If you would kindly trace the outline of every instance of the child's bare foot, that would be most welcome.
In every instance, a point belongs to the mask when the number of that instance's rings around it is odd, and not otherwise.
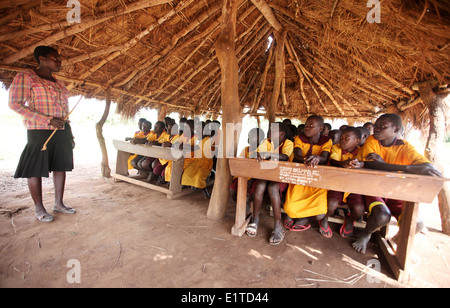
[[[352,247],[357,251],[364,254],[366,252],[367,246],[368,243],[371,237],[371,235],[369,234],[362,234],[352,245]]]

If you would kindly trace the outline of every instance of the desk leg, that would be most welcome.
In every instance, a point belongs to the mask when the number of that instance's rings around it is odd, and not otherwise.
[[[413,244],[414,237],[416,232],[417,219],[418,215],[419,203],[409,202],[404,202],[402,209],[399,232],[397,238],[395,253],[383,236],[378,235],[379,243],[382,251],[387,260],[392,271],[399,282],[407,282],[408,276],[410,254]]]
[[[174,194],[179,193],[182,191],[181,179],[182,177],[184,165],[184,159],[180,159],[176,161],[171,162],[173,163],[172,167],[170,184],[169,185],[169,190],[173,192]]]
[[[243,235],[246,227],[248,223],[249,219],[246,220],[246,208],[247,192],[247,188],[248,178],[240,177],[238,179],[237,201],[236,206],[236,210],[235,225],[233,226],[231,231],[232,235],[239,236],[239,237]]]
[[[129,153],[118,150],[117,154],[116,167],[116,173],[122,175],[127,176],[128,174],[128,159],[130,155]]]
[[[407,276],[408,267],[410,259],[410,252],[411,252],[416,232],[417,220],[419,208],[419,203],[409,202],[404,202],[400,221],[400,226],[396,254],[396,258],[400,266],[400,269],[403,270],[404,274],[403,276]]]

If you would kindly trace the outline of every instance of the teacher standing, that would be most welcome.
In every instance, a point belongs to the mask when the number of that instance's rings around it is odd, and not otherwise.
[[[34,56],[39,66],[36,70],[27,70],[16,75],[9,89],[9,107],[16,112],[24,117],[24,124],[27,129],[27,144],[20,158],[14,177],[19,178],[27,178],[30,193],[35,206],[35,215],[38,220],[44,222],[51,222],[55,218],[45,210],[42,198],[42,177],[49,177],[49,172],[52,172],[55,192],[55,203],[51,211],[67,214],[73,214],[77,212],[73,209],[64,205],[63,198],[65,186],[66,172],[73,170],[73,136],[68,121],[63,120],[69,112],[68,98],[69,93],[64,84],[54,78],[52,74],[61,70],[61,58],[56,49],[48,46],[38,46],[34,51]],[[45,151],[41,150],[46,141],[55,129],[58,129],[49,142]]]

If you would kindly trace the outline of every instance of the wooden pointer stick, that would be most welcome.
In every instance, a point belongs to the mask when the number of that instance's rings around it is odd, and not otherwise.
[[[45,151],[47,149],[47,145],[50,140],[56,132],[59,129],[57,128],[56,128],[46,141],[43,146],[41,150],[41,151]],[[83,92],[83,95],[81,95],[79,100],[78,101],[69,113],[69,114],[66,115],[66,117],[64,117],[64,121],[67,120],[67,119],[76,107],[80,102],[84,94]]]

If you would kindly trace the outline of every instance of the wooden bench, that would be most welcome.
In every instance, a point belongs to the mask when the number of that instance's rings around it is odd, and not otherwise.
[[[235,224],[232,228],[232,235],[242,236],[250,218],[246,218],[246,205],[247,183],[248,178],[258,179],[302,185],[333,190],[400,200],[404,201],[400,223],[398,242],[395,248],[382,236],[378,237],[381,249],[397,279],[403,282],[407,277],[409,261],[409,253],[412,247],[416,229],[418,211],[420,202],[431,203],[440,191],[444,182],[450,179],[427,176],[362,169],[348,169],[326,166],[318,166],[314,168],[308,168],[303,164],[288,162],[265,161],[260,163],[253,159],[237,158],[230,158],[229,162],[231,174],[238,177],[238,187]]]
[[[113,140],[113,144],[117,150],[116,172],[112,176],[117,180],[121,180],[148,188],[165,193],[169,199],[174,199],[193,192],[190,188],[182,189],[181,180],[183,171],[184,161],[183,153],[182,151],[160,146],[154,146],[138,144],[133,144],[127,141],[119,140]],[[173,162],[171,177],[169,187],[161,186],[149,183],[148,182],[128,177],[128,159],[131,154],[136,154],[151,157],[155,157],[169,160]]]

